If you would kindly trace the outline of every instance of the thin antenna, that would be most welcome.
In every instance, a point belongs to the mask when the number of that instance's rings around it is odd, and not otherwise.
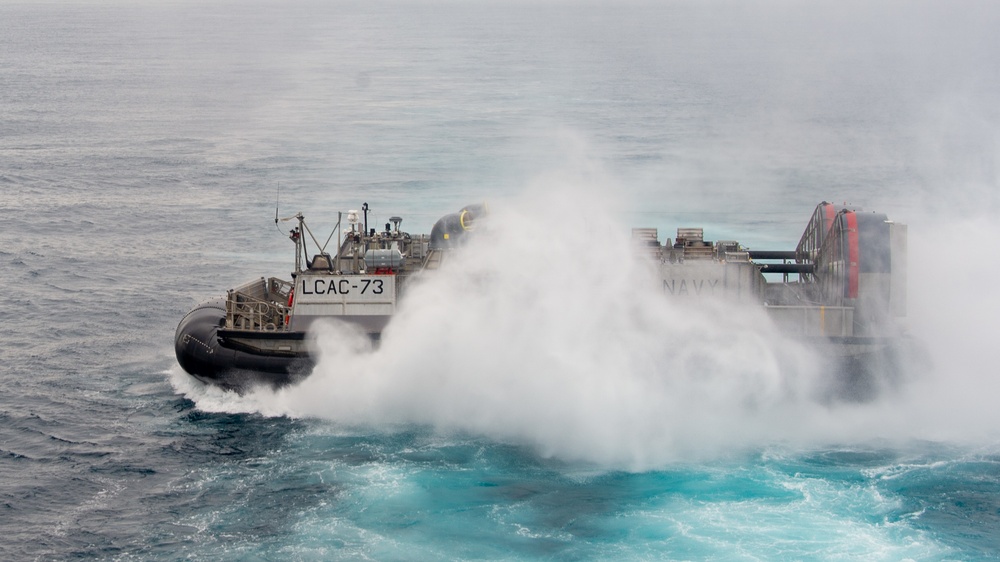
[[[279,214],[280,188],[280,184],[278,184],[276,191],[276,196],[275,219],[275,226],[279,233],[285,234],[280,230],[282,229],[278,226],[279,218]]]

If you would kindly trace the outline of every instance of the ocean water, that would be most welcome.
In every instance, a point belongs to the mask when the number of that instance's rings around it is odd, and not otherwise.
[[[992,2],[511,2],[126,2],[95,0],[72,3],[0,1],[0,277],[7,288],[0,351],[0,559],[451,560],[978,560],[1000,558],[1000,420],[994,336],[1000,331],[994,248],[1000,239],[1000,9]],[[656,226],[662,239],[681,226],[703,226],[709,239],[737,239],[752,248],[792,248],[815,205],[822,200],[859,204],[909,225],[909,330],[915,343],[904,371],[873,400],[861,403],[824,398],[813,355],[776,335],[760,317],[721,310],[680,310],[637,287],[635,265],[616,257],[630,226]],[[299,387],[238,395],[206,387],[181,372],[173,356],[173,328],[190,307],[257,276],[288,276],[294,248],[273,218],[302,211],[317,232],[330,232],[338,212],[370,204],[376,226],[399,214],[408,232],[427,232],[438,217],[485,199],[495,211],[495,231],[476,245],[466,267],[423,286],[375,351],[333,325],[317,333],[324,352],[315,373]]]

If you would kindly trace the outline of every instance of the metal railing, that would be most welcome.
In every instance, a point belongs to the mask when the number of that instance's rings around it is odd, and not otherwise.
[[[286,304],[293,285],[289,282],[277,278],[261,279],[229,291],[226,303],[226,328],[233,330],[260,331],[273,331],[286,330],[290,309]]]

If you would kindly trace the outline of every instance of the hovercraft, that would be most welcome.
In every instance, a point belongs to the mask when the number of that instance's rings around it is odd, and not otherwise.
[[[906,312],[906,225],[894,223],[884,214],[823,202],[817,206],[794,250],[750,250],[736,241],[705,241],[702,228],[677,228],[676,238],[660,242],[656,228],[632,228],[633,250],[652,261],[666,298],[720,297],[732,303],[762,306],[774,324],[791,336],[805,341],[818,350],[841,379],[847,394],[865,398],[885,364],[892,364],[901,338],[899,320]],[[182,369],[204,382],[237,389],[260,383],[281,387],[309,374],[316,358],[307,335],[312,324],[324,318],[354,323],[376,340],[392,317],[409,278],[419,271],[436,269],[486,212],[485,204],[468,206],[437,221],[429,235],[411,235],[400,230],[401,219],[393,216],[382,232],[367,228],[367,203],[364,224],[357,210],[347,212],[348,229],[341,231],[341,216],[337,216],[338,250],[328,254],[309,229],[301,213],[291,217],[299,223],[289,234],[297,249],[292,279],[260,278],[228,291],[227,296],[202,303],[189,312],[176,328],[175,351]],[[319,249],[310,259],[305,236]]]

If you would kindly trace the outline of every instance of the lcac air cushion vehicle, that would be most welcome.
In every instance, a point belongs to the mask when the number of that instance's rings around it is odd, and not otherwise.
[[[862,398],[871,391],[874,377],[894,361],[902,339],[899,321],[906,309],[906,225],[894,223],[884,214],[823,202],[817,206],[795,249],[782,251],[751,250],[734,241],[707,241],[701,228],[678,228],[676,238],[660,243],[656,229],[636,228],[632,230],[633,249],[652,261],[666,298],[691,299],[716,296],[736,305],[761,306],[779,329],[815,348],[827,371],[842,379],[846,394]],[[429,235],[410,235],[400,229],[402,219],[393,216],[382,231],[367,228],[367,203],[364,222],[357,211],[348,211],[346,230],[337,223],[338,245],[334,255],[325,251],[334,233],[321,245],[300,213],[292,218],[299,224],[289,233],[296,249],[292,279],[260,278],[228,291],[225,296],[198,305],[183,318],[176,330],[175,349],[180,366],[187,372],[205,382],[239,390],[255,384],[286,385],[310,373],[317,354],[307,333],[319,319],[351,322],[376,339],[392,318],[413,274],[436,269],[486,215],[486,205],[473,205],[439,219]],[[310,255],[307,236],[318,251]]]

